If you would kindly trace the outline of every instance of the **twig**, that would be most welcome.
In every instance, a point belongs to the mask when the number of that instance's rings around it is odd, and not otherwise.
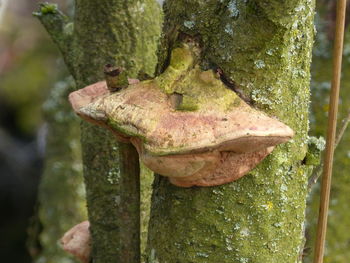
[[[73,63],[73,56],[72,52],[73,48],[71,46],[73,42],[73,24],[68,17],[61,12],[58,8],[56,4],[44,3],[40,3],[38,12],[33,12],[33,15],[39,19],[52,39],[58,47],[62,54],[67,66],[69,67],[70,72],[74,72]]]
[[[339,144],[342,139],[345,132],[350,122],[350,109],[346,118],[342,120],[342,125],[336,137],[335,142],[335,149],[337,148]],[[309,191],[310,191],[312,187],[318,180],[322,173],[323,169],[323,162],[321,162],[321,164],[316,167],[312,175],[309,179],[308,183],[308,187]]]
[[[339,0],[337,4],[336,25],[334,48],[334,59],[333,70],[332,87],[330,97],[330,105],[328,119],[328,126],[325,157],[324,163],[322,183],[321,187],[320,206],[315,247],[314,263],[323,263],[324,251],[327,226],[329,204],[331,183],[333,161],[335,144],[335,139],[338,107],[339,101],[339,95],[341,71],[343,47],[346,7],[346,0]]]
[[[335,141],[335,149],[338,146],[341,140],[342,139],[346,129],[350,122],[350,109],[347,116],[342,122],[343,124],[338,133]]]

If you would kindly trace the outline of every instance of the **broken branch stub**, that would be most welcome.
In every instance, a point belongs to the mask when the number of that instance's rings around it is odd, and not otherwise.
[[[275,145],[286,142],[294,136],[293,130],[279,121],[253,108],[246,103],[234,92],[228,89],[216,76],[211,70],[203,71],[194,62],[193,54],[190,48],[185,47],[173,49],[170,65],[163,74],[154,79],[132,84],[119,92],[109,93],[105,82],[99,82],[70,94],[69,99],[76,113],[83,118],[112,130],[118,139],[124,142],[129,141],[136,147],[141,159],[150,169],[159,174],[170,177],[170,181],[176,185],[186,187],[195,186],[209,186],[218,185],[236,180],[250,171],[270,153]]]
[[[129,83],[128,82],[127,74],[125,70],[122,68],[114,66],[110,64],[106,64],[104,68],[104,73],[108,90],[111,92],[115,92],[127,87]]]

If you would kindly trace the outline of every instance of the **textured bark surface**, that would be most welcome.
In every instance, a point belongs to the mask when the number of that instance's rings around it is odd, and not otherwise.
[[[159,25],[159,12],[157,4],[152,1],[105,1],[81,0],[76,2],[75,23],[74,27],[75,45],[74,61],[76,61],[75,76],[78,88],[97,81],[103,79],[103,65],[109,63],[124,67],[133,78],[141,70],[152,75],[155,62],[155,51]],[[93,249],[92,254],[95,262],[113,262],[119,258],[119,232],[120,221],[118,207],[123,210],[123,206],[132,206],[139,205],[129,202],[124,203],[120,196],[129,189],[119,188],[120,176],[120,167],[118,163],[128,162],[130,166],[138,166],[136,155],[132,164],[130,159],[122,159],[115,139],[109,132],[97,127],[83,122],[82,127],[82,147],[89,216],[93,241]],[[130,218],[135,225],[129,225],[130,237],[138,236],[139,230],[139,223]],[[139,246],[128,249],[133,253],[138,253]],[[128,171],[124,176],[139,176]],[[128,192],[129,195],[139,194]],[[124,147],[133,147],[129,145]]]
[[[152,188],[153,178],[154,180],[153,172],[146,167],[142,163],[140,168],[141,172],[140,177],[140,202],[141,232],[141,245],[140,243],[141,251],[141,262],[143,263],[147,261],[147,251],[146,251],[148,231],[150,211],[151,202]]]
[[[177,30],[200,38],[202,47],[202,68],[220,67],[226,77],[231,79],[246,97],[251,98],[255,107],[282,121],[294,129],[296,135],[292,141],[277,147],[269,157],[248,175],[235,182],[217,187],[183,189],[170,185],[167,179],[159,177],[156,181],[153,195],[148,248],[148,262],[174,263],[199,262],[241,263],[254,262],[298,262],[303,235],[304,215],[307,190],[307,180],[311,167],[302,163],[307,151],[309,89],[311,52],[314,32],[313,27],[314,2],[309,0],[277,1],[272,0],[258,1],[233,0],[229,1],[202,1],[169,0],[165,4],[165,37],[160,55],[160,69],[165,69],[168,51],[171,47]]]
[[[138,154],[135,148],[130,146],[129,144],[120,144],[119,151],[120,151],[120,155],[123,160],[128,160],[120,164],[121,174],[132,174],[132,177],[122,176],[120,185],[124,187],[120,192],[120,200],[122,204],[128,204],[126,205],[121,205],[120,216],[120,238],[121,242],[120,247],[121,250],[120,255],[120,262],[140,262],[141,257],[140,256],[140,167],[134,164],[139,162]],[[136,232],[134,229],[130,229],[130,226],[136,227]],[[135,215],[139,215],[136,218]]]
[[[44,105],[44,109],[47,125],[45,166],[40,185],[39,192],[39,218],[43,229],[39,237],[42,250],[36,261],[37,263],[52,262],[76,262],[74,259],[62,250],[58,242],[67,229],[87,218],[85,196],[85,192],[83,181],[79,132],[79,119],[72,113],[71,108],[67,100],[67,96],[74,86],[71,79],[56,83]]]
[[[74,24],[70,23],[66,17],[53,8],[42,9],[38,16],[62,52],[67,65],[77,84],[77,88],[82,88],[87,85],[103,79],[103,66],[108,63],[124,67],[128,72],[130,77],[136,77],[139,71],[152,75],[156,60],[155,52],[160,29],[160,14],[158,4],[152,0],[112,1],[76,0]],[[109,132],[98,127],[83,122],[81,128],[82,132],[81,136],[88,211],[92,237],[92,252],[93,262],[116,262],[120,256],[120,224],[119,211],[124,211],[124,207],[134,206],[133,202],[138,198],[125,202],[120,198],[125,195],[123,186],[119,187],[121,182],[128,182],[120,178],[135,177],[137,168],[132,171],[121,169],[127,162],[129,166],[138,167],[138,160],[136,156],[130,160],[124,159],[125,155],[119,150],[120,146]],[[132,218],[129,222],[124,222],[123,226],[128,225],[131,237],[139,234],[139,224]],[[130,248],[131,253],[139,254],[138,247]],[[125,147],[129,151],[133,151],[130,145]],[[138,213],[132,217],[139,217]],[[129,195],[139,194],[135,192]]]

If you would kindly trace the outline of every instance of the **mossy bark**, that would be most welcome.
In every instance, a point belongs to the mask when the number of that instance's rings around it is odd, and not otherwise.
[[[148,231],[150,212],[152,189],[153,178],[154,180],[153,172],[146,167],[142,163],[140,168],[141,172],[140,177],[140,209],[141,225],[140,227],[141,231],[140,235],[141,243],[140,245],[141,249],[141,261],[142,263],[146,262],[147,258],[146,250]]]
[[[152,76],[157,58],[155,52],[160,31],[161,16],[158,4],[152,0],[113,1],[77,0],[75,8],[74,24],[67,20],[67,18],[55,9],[43,9],[37,14],[62,52],[67,65],[77,84],[77,88],[82,88],[87,85],[103,79],[103,66],[108,63],[124,67],[128,72],[130,77],[136,77],[140,71]],[[134,180],[127,181],[128,177],[138,178],[138,169],[127,170],[122,168],[127,164],[131,167],[138,167],[138,160],[136,154],[131,145],[120,146],[112,135],[104,129],[83,122],[81,126],[81,135],[86,192],[89,220],[91,225],[90,229],[92,236],[92,257],[94,263],[111,262],[128,262],[123,260],[123,252],[120,248],[123,241],[120,240],[120,211],[126,211],[129,206],[135,207],[139,199],[125,200],[126,192],[130,185],[120,186],[121,182],[134,184]],[[127,225],[130,232],[129,238],[139,235],[139,222],[134,218],[139,216],[136,209],[128,222],[123,221],[123,227]],[[127,248],[135,255],[129,258],[139,258],[139,246]],[[125,157],[125,152],[133,152],[135,156],[130,159]],[[130,195],[138,196],[137,186]]]
[[[85,190],[83,185],[83,181],[81,157],[79,138],[79,120],[72,112],[66,97],[72,91],[74,86],[71,79],[56,83],[44,105],[44,110],[47,128],[45,165],[39,188],[39,219],[43,229],[39,237],[42,250],[36,259],[36,263],[66,262],[76,262],[73,257],[64,252],[59,245],[58,241],[69,228],[87,218],[85,196]]]
[[[349,213],[350,209],[349,199],[350,179],[350,173],[349,169],[350,165],[350,132],[348,128],[335,151],[329,216],[326,240],[326,246],[324,263],[345,263],[349,261],[350,255],[349,247],[350,235],[348,230],[350,226],[350,217]],[[332,32],[327,32],[328,26],[333,22],[328,19],[331,17],[330,12],[334,12],[334,10],[325,10],[325,6],[320,4],[318,7],[318,35],[316,42],[312,67],[312,115],[311,130],[313,135],[318,136],[326,136],[327,115],[332,74],[332,41],[326,37],[332,36]],[[341,83],[339,113],[337,128],[339,129],[342,125],[341,121],[349,114],[350,108],[350,99],[349,95],[350,87],[350,76],[348,73],[350,69],[350,32],[347,26],[344,44],[344,56]],[[315,241],[317,220],[319,205],[320,186],[318,182],[312,189],[307,216],[308,221],[305,263],[312,262],[312,257],[314,253],[313,249]]]
[[[154,186],[148,244],[148,262],[182,262],[221,262],[245,262],[298,262],[300,257],[300,249],[303,239],[304,214],[307,191],[307,180],[311,167],[302,163],[307,151],[309,91],[311,53],[314,31],[313,22],[314,2],[309,0],[276,1],[272,0],[258,1],[233,0],[229,1],[203,0],[186,1],[182,0],[167,0],[165,4],[165,20],[163,45],[160,54],[159,70],[165,68],[169,51],[176,38],[176,31],[199,37],[202,48],[202,68],[221,68],[226,78],[231,79],[242,93],[253,101],[254,106],[270,115],[276,117],[294,129],[295,133],[293,140],[276,148],[256,169],[237,181],[217,187],[189,188],[181,188],[170,185],[166,178],[158,177]]]

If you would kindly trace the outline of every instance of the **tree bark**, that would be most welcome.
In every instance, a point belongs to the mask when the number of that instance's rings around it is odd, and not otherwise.
[[[221,68],[226,78],[235,83],[235,88],[252,101],[254,106],[289,125],[296,132],[293,140],[276,148],[260,165],[246,176],[232,183],[216,187],[205,187],[181,188],[171,185],[166,178],[158,177],[154,186],[148,244],[148,262],[182,262],[244,263],[251,262],[299,262],[300,247],[303,240],[303,230],[308,176],[312,167],[303,163],[307,152],[309,91],[311,52],[314,32],[313,25],[314,2],[309,0],[294,0],[288,1],[266,0],[247,1],[243,0],[219,1],[212,0],[204,1],[167,0],[165,4],[165,20],[163,45],[160,54],[160,71],[165,68],[169,51],[172,47],[177,31],[199,38],[202,48],[202,68]]]
[[[60,49],[67,65],[77,84],[78,89],[92,83],[103,79],[103,66],[108,63],[124,67],[128,72],[130,77],[136,77],[140,71],[152,75],[155,68],[157,40],[159,35],[161,18],[158,4],[152,0],[113,1],[76,0],[74,24],[55,8],[49,5],[42,5],[41,12],[36,13]],[[81,126],[81,135],[86,192],[89,220],[91,225],[90,229],[92,236],[92,261],[98,263],[109,262],[135,262],[139,260],[139,239],[135,243],[131,240],[120,240],[120,230],[121,224],[120,213],[131,207],[139,207],[139,192],[134,184],[138,177],[138,158],[135,151],[131,145],[120,146],[109,132],[103,129],[83,122]],[[135,209],[128,217],[129,221],[123,221],[123,227],[127,226],[130,234],[127,238],[133,238],[139,235],[139,210]],[[125,249],[121,250],[121,245],[124,242],[134,245],[128,248],[134,255],[128,255],[131,261],[123,261],[123,255]],[[131,189],[134,191],[127,193],[136,198],[126,199],[126,191]],[[123,169],[127,166],[135,169]]]
[[[83,182],[81,156],[81,152],[79,140],[79,123],[78,119],[71,111],[70,106],[66,98],[73,89],[73,79],[67,79],[56,83],[44,105],[44,109],[47,128],[45,165],[39,188],[39,219],[43,229],[40,234],[40,243],[42,250],[35,262],[76,262],[73,258],[65,253],[61,248],[58,241],[68,229],[78,222],[86,220],[87,214],[86,210],[85,193]]]

